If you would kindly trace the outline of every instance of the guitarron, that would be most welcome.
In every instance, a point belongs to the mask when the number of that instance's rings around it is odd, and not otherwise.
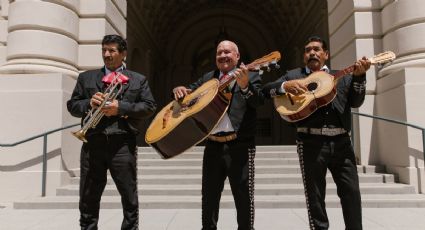
[[[354,65],[351,66],[337,72],[334,76],[322,71],[315,72],[303,79],[299,79],[300,82],[306,86],[308,90],[304,94],[298,95],[293,95],[289,93],[280,96],[274,97],[274,104],[277,111],[283,119],[289,122],[296,122],[306,118],[319,108],[328,104],[336,97],[336,86],[339,79],[354,71]],[[382,53],[368,59],[372,65],[382,65],[395,59],[395,54],[390,51]]]
[[[231,72],[228,80],[221,85],[217,79],[212,79],[206,82],[194,91],[178,101],[174,100],[164,107],[155,117],[147,130],[145,137],[145,141],[151,146],[165,159],[173,157],[185,151],[205,139],[218,123],[228,109],[230,97],[228,93],[224,93],[223,89],[234,80],[234,74]],[[264,67],[269,69],[269,65],[274,65],[278,68],[277,62],[281,57],[280,53],[275,51],[245,66],[251,71],[260,71],[260,75]]]

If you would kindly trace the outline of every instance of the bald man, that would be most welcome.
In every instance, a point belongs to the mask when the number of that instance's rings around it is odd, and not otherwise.
[[[216,52],[216,63],[217,69],[205,74],[187,87],[179,86],[173,89],[175,100],[182,98],[212,78],[217,78],[221,83],[225,82],[230,73],[236,77],[226,90],[232,94],[229,108],[207,139],[204,152],[202,182],[202,230],[216,230],[219,214],[219,205],[225,179],[229,177],[229,180],[237,211],[238,230],[253,230],[254,222],[254,166],[256,122],[256,108],[263,104],[264,99],[261,92],[261,79],[258,73],[251,72],[242,64],[238,69],[237,65],[241,56],[237,46],[233,41],[224,40],[218,44]]]

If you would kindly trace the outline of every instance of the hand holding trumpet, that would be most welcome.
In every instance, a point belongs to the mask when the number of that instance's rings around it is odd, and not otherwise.
[[[109,117],[118,115],[118,101],[115,99],[111,100],[113,101],[107,101],[103,107],[101,109],[105,116]],[[105,98],[109,97],[108,96],[107,94],[104,94],[100,92],[95,93],[90,100],[90,106],[95,109],[96,109],[101,105]]]

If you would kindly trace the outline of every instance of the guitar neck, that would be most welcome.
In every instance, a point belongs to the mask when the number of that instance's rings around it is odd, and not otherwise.
[[[234,71],[236,70],[231,70],[233,71],[228,72],[229,77],[228,78],[226,81],[221,84],[220,83],[219,89],[220,91],[224,89],[235,79],[235,76]],[[251,62],[251,64],[246,65],[247,69],[250,71],[255,71],[255,64],[254,66]]]
[[[275,51],[258,59],[257,59],[250,63],[244,66],[250,71],[260,71],[260,76],[262,71],[261,68],[267,67],[268,70],[270,70],[270,65],[274,65],[277,69],[280,66],[276,63],[281,59],[281,55],[279,51]],[[219,90],[223,90],[224,89],[235,79],[234,70],[228,73],[229,77],[224,83],[220,84],[219,89]]]
[[[353,64],[352,66],[350,66],[344,69],[339,71],[332,76],[334,76],[336,81],[340,79],[342,77],[353,72],[355,67]]]

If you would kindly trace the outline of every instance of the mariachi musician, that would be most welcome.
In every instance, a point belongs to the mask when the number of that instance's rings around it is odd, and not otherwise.
[[[202,186],[202,230],[217,230],[220,199],[226,177],[228,177],[236,205],[238,230],[252,230],[254,223],[254,166],[256,122],[256,108],[263,104],[263,97],[261,93],[261,79],[258,73],[251,72],[242,64],[238,69],[237,66],[240,56],[237,45],[233,42],[226,40],[218,44],[216,52],[216,62],[217,70],[207,73],[188,87],[180,86],[173,89],[174,96],[177,101],[211,79],[216,78],[224,83],[232,73],[235,77],[235,81],[229,85],[228,91],[232,93],[229,108],[207,139],[204,152],[203,161]]]
[[[365,98],[366,71],[370,68],[370,62],[364,58],[355,62],[353,74],[345,76],[339,80],[336,86],[336,98],[330,103],[318,109],[306,118],[296,122],[297,132],[297,146],[305,191],[310,229],[329,229],[329,223],[325,208],[326,174],[329,168],[337,187],[338,195],[340,197],[346,229],[355,230],[362,229],[361,201],[355,155],[352,146],[349,134],[351,127],[350,117],[351,109],[361,106]],[[329,69],[324,63],[330,58],[326,42],[319,37],[315,36],[309,38],[305,44],[303,56],[305,67],[291,70],[279,79],[264,86],[263,91],[266,97],[273,97],[286,94],[289,98],[294,97],[302,97],[305,92],[309,90],[299,79],[303,79],[315,72],[320,71],[332,74],[336,72]]]
[[[79,76],[71,98],[67,103],[68,110],[74,117],[82,117],[83,128],[73,135],[86,142],[82,145],[80,164],[81,170],[79,207],[80,211],[80,223],[81,229],[98,229],[100,201],[102,193],[107,182],[107,171],[109,171],[121,196],[124,217],[122,222],[121,229],[132,230],[138,229],[139,223],[139,206],[137,184],[137,156],[136,135],[140,130],[142,120],[153,114],[156,108],[156,104],[151,93],[146,76],[126,69],[123,62],[127,54],[127,43],[120,35],[105,35],[102,41],[102,57],[105,64],[103,68],[83,72]]]

